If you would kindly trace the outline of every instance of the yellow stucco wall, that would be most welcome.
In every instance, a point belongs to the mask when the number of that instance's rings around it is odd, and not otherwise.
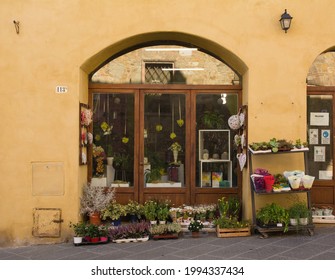
[[[118,51],[138,43],[156,39],[176,39],[197,44],[210,50],[221,57],[243,77],[244,103],[248,105],[249,120],[248,141],[261,141],[273,137],[290,139],[305,138],[306,124],[306,75],[315,58],[324,51],[334,47],[335,23],[333,19],[334,0],[285,0],[281,1],[267,0],[140,0],[101,0],[97,1],[83,0],[72,1],[62,0],[1,0],[0,5],[0,69],[1,75],[0,114],[1,120],[0,155],[1,189],[0,206],[2,217],[0,221],[0,246],[19,245],[29,243],[59,242],[67,238],[67,226],[69,222],[78,219],[78,205],[81,185],[85,181],[86,167],[78,166],[78,103],[87,101],[87,75],[94,70],[106,59]],[[32,162],[62,162],[64,167],[64,195],[32,195]],[[32,236],[32,208],[61,208],[64,221],[61,239],[40,239]],[[293,18],[291,29],[286,34],[280,29],[279,18],[286,8]],[[245,216],[250,218],[250,208],[248,178],[246,173],[243,193],[246,207]],[[58,84],[68,86],[68,94],[55,94],[55,88]],[[13,20],[20,21],[20,33],[16,35]]]

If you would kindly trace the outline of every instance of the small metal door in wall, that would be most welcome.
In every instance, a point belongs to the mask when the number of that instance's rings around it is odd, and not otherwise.
[[[61,218],[61,209],[57,208],[35,208],[33,211],[33,236],[38,237],[60,237],[61,231],[61,224],[63,220]]]

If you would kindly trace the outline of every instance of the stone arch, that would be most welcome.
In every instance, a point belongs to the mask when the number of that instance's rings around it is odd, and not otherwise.
[[[313,62],[309,69],[307,76],[307,85],[314,86],[335,86],[335,46],[333,46],[318,55]]]
[[[80,68],[88,75],[94,72],[108,62],[113,59],[132,50],[142,47],[160,44],[177,44],[187,46],[194,46],[222,61],[230,67],[242,77],[247,71],[247,66],[237,55],[217,43],[202,37],[190,34],[177,32],[155,32],[151,33],[140,34],[126,38],[111,45],[105,48],[85,61]]]

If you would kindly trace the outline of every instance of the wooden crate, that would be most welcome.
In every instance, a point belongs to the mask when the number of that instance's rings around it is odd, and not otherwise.
[[[220,229],[217,225],[217,230],[216,228],[217,233],[217,237],[223,238],[226,237],[237,237],[250,236],[251,234],[251,229],[250,227],[242,228],[226,228]]]

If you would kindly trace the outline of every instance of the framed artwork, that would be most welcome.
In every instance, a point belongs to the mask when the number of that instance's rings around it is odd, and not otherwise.
[[[223,179],[223,172],[212,172],[211,175],[212,187],[218,187],[216,188],[220,187],[220,183]]]

